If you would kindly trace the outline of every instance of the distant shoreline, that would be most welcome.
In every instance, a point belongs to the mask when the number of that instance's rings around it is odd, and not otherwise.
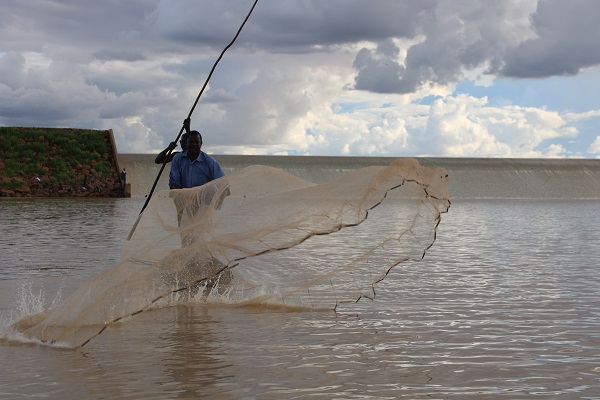
[[[248,162],[265,162],[269,164],[297,164],[305,162],[312,163],[316,160],[329,162],[337,161],[343,164],[386,165],[393,160],[399,158],[404,159],[413,158],[419,161],[422,165],[430,166],[442,166],[446,165],[457,166],[489,165],[493,166],[508,165],[547,166],[583,166],[600,169],[600,159],[570,158],[490,158],[468,157],[412,157],[370,156],[329,156],[265,155],[237,155],[209,154],[222,163],[231,163],[238,159],[244,159]],[[144,161],[153,161],[157,154],[150,153],[120,153],[116,156],[126,162],[135,160]]]
[[[600,199],[600,159],[461,158],[413,157],[423,165],[430,168],[439,167],[446,169],[450,177],[450,199]],[[350,170],[375,165],[387,165],[394,159],[411,157],[360,157],[338,156],[275,156],[253,155],[226,155],[212,154],[221,164],[227,174],[251,165],[266,165],[282,169],[315,183],[321,183],[334,178]],[[160,169],[160,165],[154,163],[155,154],[122,153],[117,155],[119,163],[128,170],[128,182],[132,182],[132,196],[143,196],[148,193]],[[167,164],[160,178],[157,190],[167,189],[169,169]]]

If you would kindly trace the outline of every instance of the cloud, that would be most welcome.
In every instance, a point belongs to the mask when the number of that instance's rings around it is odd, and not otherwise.
[[[577,132],[559,113],[533,108],[514,106],[500,108],[487,105],[487,99],[462,95],[436,100],[431,106],[425,136],[432,145],[430,149],[436,155],[446,154],[450,156],[471,157],[475,156],[494,157],[530,157],[534,158],[558,155],[557,150],[563,157],[568,155],[564,149],[550,143],[557,138],[573,137]],[[424,150],[426,145],[422,144]]]
[[[536,11],[531,17],[532,27],[535,32],[536,36],[521,43],[516,47],[509,49],[504,60],[505,65],[499,71],[505,76],[523,78],[537,78],[561,75],[574,75],[584,68],[600,65],[600,27],[597,16],[600,15],[600,3],[592,0],[575,0],[567,2],[558,0],[544,0],[539,2]]]
[[[205,134],[205,150],[218,153],[411,156],[416,155],[520,157],[587,156],[591,136],[582,141],[580,130],[597,120],[598,111],[583,101],[576,114],[569,109],[525,107],[512,97],[501,106],[491,106],[483,95],[453,95],[456,84],[468,80],[486,81],[493,86],[495,76],[540,76],[578,73],[575,84],[565,84],[560,92],[574,88],[564,99],[583,96],[576,88],[589,88],[595,74],[577,72],[597,66],[597,28],[592,24],[595,2],[562,3],[553,1],[517,0],[494,2],[474,0],[438,1],[364,0],[261,0],[237,42],[222,59],[192,116],[192,126]],[[55,126],[114,130],[120,152],[157,152],[176,137],[219,53],[232,38],[253,2],[245,0],[199,1],[195,0],[67,1],[28,2],[5,0],[0,18],[0,125]],[[544,96],[554,96],[558,89],[549,88]]]
[[[595,140],[593,142],[590,146],[588,152],[589,150],[589,153],[593,154],[600,158],[600,136],[596,136]]]
[[[21,53],[10,51],[2,56],[0,59],[0,83],[1,83],[13,89],[21,86],[26,82],[26,77],[22,70],[25,68],[26,59]]]
[[[414,39],[412,43],[407,41],[407,48],[403,49],[388,38],[377,42],[377,50],[372,50],[365,47],[357,55],[354,66],[358,71],[356,88],[382,93],[413,93],[425,85],[454,83],[460,81],[466,72],[483,67],[491,72],[497,70],[507,50],[513,48],[526,38],[532,35],[529,26],[529,16],[534,2],[488,2],[464,0],[451,2],[436,2],[435,7],[428,8],[414,14],[418,26],[411,35],[403,36],[397,35],[396,38]],[[406,55],[403,59],[398,57],[404,50]]]
[[[236,101],[213,103],[207,105],[201,102],[197,119],[202,121],[203,128],[213,133],[215,139],[211,141],[217,146],[235,140],[240,144],[251,146],[269,145],[279,149],[283,144],[289,148],[305,149],[307,145],[307,120],[317,110],[323,107],[328,107],[340,88],[350,79],[350,74],[346,80],[342,79],[343,71],[339,71],[334,67],[313,67],[298,64],[294,56],[284,58],[278,57],[276,64],[267,62],[261,71],[249,76],[229,97],[235,96]],[[220,92],[216,89],[210,89],[207,99],[214,98],[209,94],[214,90],[215,96]]]
[[[418,14],[435,7],[435,2],[431,0],[423,0],[418,2],[389,0],[381,0],[366,2],[359,0],[263,0],[258,5],[240,39],[241,45],[251,44],[251,46],[277,52],[292,53],[321,51],[325,48],[367,40],[376,41],[391,37],[412,37],[418,28]],[[157,25],[160,33],[171,40],[222,46],[229,41],[250,9],[252,1],[224,0],[217,2],[161,0],[157,7]]]
[[[374,49],[363,48],[359,51],[354,61],[353,66],[357,69],[358,73],[355,80],[356,81],[355,88],[359,90],[367,90],[379,93],[409,93],[414,91],[418,88],[414,85],[407,87],[406,82],[401,79],[405,71],[405,67],[398,61],[400,50],[391,39],[382,42]]]

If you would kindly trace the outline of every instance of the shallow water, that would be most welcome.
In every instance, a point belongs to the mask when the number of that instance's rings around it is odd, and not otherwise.
[[[600,398],[600,234],[600,202],[594,201],[498,200],[478,201],[461,200],[453,203],[438,229],[438,239],[422,261],[396,267],[378,288],[376,301],[365,300],[334,312],[294,312],[258,308],[195,304],[146,312],[120,324],[113,325],[81,349],[69,350],[0,340],[0,398],[99,398],[122,399],[151,398],[279,399],[284,398],[554,398],[569,399]],[[121,245],[142,205],[142,198],[93,200],[12,200],[0,202],[0,254],[0,311],[5,336],[7,322],[25,306],[34,308],[37,299],[49,304],[75,290],[81,282],[117,262]]]

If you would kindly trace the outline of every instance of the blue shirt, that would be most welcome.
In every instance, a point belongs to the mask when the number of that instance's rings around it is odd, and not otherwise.
[[[201,151],[196,160],[191,160],[188,155],[188,151],[186,150],[175,155],[172,161],[169,179],[169,187],[172,188],[174,184],[184,188],[190,188],[203,185],[208,182],[221,177],[225,175],[222,169],[216,160],[212,157]]]

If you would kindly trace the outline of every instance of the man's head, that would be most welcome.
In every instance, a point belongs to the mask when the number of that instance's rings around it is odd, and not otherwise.
[[[201,134],[197,131],[193,130],[195,131],[191,131],[188,133],[187,142],[187,147],[188,153],[194,155],[198,155],[200,152],[202,144],[202,138]]]
[[[188,133],[182,133],[180,141],[181,149],[185,151],[186,149],[187,151],[187,141]]]

